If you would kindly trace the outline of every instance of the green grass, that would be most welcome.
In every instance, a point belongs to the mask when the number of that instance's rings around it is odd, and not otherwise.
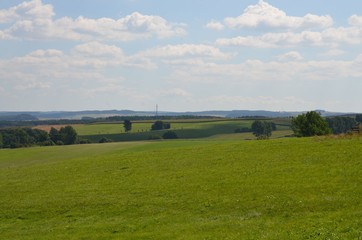
[[[362,138],[355,137],[340,139],[318,138],[294,139],[278,139],[266,141],[234,141],[202,140],[120,143],[4,150],[0,151],[0,239],[362,239],[362,233]]]

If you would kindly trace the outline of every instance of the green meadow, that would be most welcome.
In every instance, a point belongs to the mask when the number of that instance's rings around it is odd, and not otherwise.
[[[362,239],[362,137],[351,137],[287,138],[262,141],[225,140],[214,138],[199,140],[186,140],[79,145],[0,150],[0,239],[7,239]]]

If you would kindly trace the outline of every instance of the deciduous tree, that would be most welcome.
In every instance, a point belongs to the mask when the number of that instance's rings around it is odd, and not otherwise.
[[[71,126],[64,126],[66,127],[62,127],[59,131],[59,133],[61,137],[61,142],[62,140],[65,145],[70,145],[75,143],[77,139],[77,133],[73,127]]]
[[[307,112],[306,114],[302,114],[292,119],[292,128],[294,132],[295,135],[299,137],[317,136],[326,135],[331,133],[331,129],[329,128],[327,123],[325,119],[321,117],[321,115],[314,111],[310,111],[312,112]]]
[[[123,126],[126,133],[127,132],[128,132],[132,130],[132,122],[129,120],[124,120]]]
[[[257,120],[253,122],[251,128],[254,135],[259,139],[269,138],[272,134],[272,131],[273,127],[271,122],[264,121],[258,120]]]

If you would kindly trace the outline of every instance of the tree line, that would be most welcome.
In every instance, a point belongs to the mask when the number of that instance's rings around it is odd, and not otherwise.
[[[0,129],[0,148],[17,148],[35,146],[37,146],[69,145],[77,143],[81,143],[77,136],[77,133],[72,126],[66,126],[61,128],[58,130],[52,127],[49,133],[43,130],[38,129],[26,128],[14,128]]]
[[[352,128],[361,123],[362,121],[362,114],[355,115],[355,118],[351,117],[343,117],[341,116],[324,118],[318,113],[314,111],[311,111],[304,114],[299,115],[296,117],[292,118],[291,127],[293,131],[295,136],[299,137],[318,136],[330,134],[340,134],[347,133],[351,132]],[[252,123],[251,130],[255,136],[259,139],[268,139],[272,135],[272,131],[276,130],[276,125],[272,122],[263,120],[257,120]]]
[[[126,120],[134,121],[147,120],[170,120],[193,119],[214,119],[219,117],[207,116],[179,115],[181,116],[115,116],[94,118],[92,117],[84,117],[81,119],[69,119],[47,120],[39,120],[35,119],[31,120],[27,119],[28,120],[23,120],[20,118],[15,118],[10,120],[6,118],[0,118],[0,128],[9,127],[32,127],[42,125],[64,125],[85,124],[105,122],[122,122]]]
[[[358,114],[355,118],[349,117],[331,117],[324,119],[318,112],[312,111],[300,115],[292,119],[292,129],[294,132],[295,136],[299,137],[318,136],[325,135],[333,133],[334,134],[338,134],[347,133],[351,132],[352,128],[358,124],[362,123],[362,115]]]

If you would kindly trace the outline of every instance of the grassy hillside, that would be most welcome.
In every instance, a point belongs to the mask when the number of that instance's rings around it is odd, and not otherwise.
[[[362,239],[362,161],[362,139],[357,137],[348,139],[311,138],[307,139],[286,139],[263,141],[173,141],[101,144],[6,150],[0,150],[0,239]]]

